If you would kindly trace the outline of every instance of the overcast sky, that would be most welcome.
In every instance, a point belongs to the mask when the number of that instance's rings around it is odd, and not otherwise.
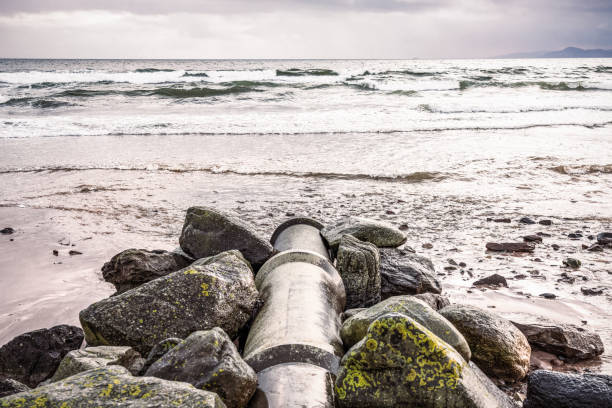
[[[0,57],[111,58],[443,58],[489,57],[519,51],[557,50],[569,46],[588,48],[612,48],[612,0],[276,0],[0,0]]]

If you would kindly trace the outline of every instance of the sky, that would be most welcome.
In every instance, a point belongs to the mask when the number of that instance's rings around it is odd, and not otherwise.
[[[490,57],[515,52],[559,50],[568,46],[587,48],[612,48],[612,0],[289,0],[0,0],[0,57],[9,58],[386,58],[471,58]]]

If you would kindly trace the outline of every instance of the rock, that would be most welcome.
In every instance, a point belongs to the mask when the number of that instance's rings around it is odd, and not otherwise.
[[[546,219],[542,219],[544,220],[539,220],[538,222],[540,225],[549,226],[553,224],[552,220]]]
[[[581,287],[581,290],[582,294],[589,296],[593,296],[602,295],[604,291],[604,287],[590,287],[592,288],[586,287]]]
[[[0,231],[1,234],[8,235],[12,234],[16,231],[12,228],[10,227],[6,227],[1,230]]]
[[[506,278],[498,274],[494,274],[487,277],[478,280],[473,283],[474,286],[480,286],[499,287],[501,286],[508,287]]]
[[[558,296],[552,293],[550,293],[546,292],[548,293],[543,293],[538,296],[548,299],[554,299]]]
[[[336,268],[343,280],[346,291],[346,308],[366,307],[380,302],[381,294],[380,259],[379,253],[377,247],[370,243],[361,241],[350,235],[344,235],[341,239],[337,253]]]
[[[69,253],[70,256],[82,255],[83,253],[79,251],[75,250],[70,250]]]
[[[428,304],[431,308],[435,310],[439,310],[449,305],[450,305],[450,301],[448,297],[439,294],[429,293],[423,293],[421,294],[413,295],[413,297],[421,300]]]
[[[560,279],[557,279],[557,282],[561,282],[565,283],[572,284],[575,282],[575,277],[570,275],[566,272],[563,272]]]
[[[528,217],[522,217],[519,221],[519,223],[528,224],[535,224],[535,221]]]
[[[433,247],[434,246],[430,243],[424,243],[423,245],[422,243],[422,248],[427,249],[432,249]]]
[[[597,243],[601,245],[605,245],[612,244],[612,232],[603,232],[598,234],[597,235]]]
[[[398,247],[406,242],[406,235],[398,229],[384,222],[357,217],[350,217],[331,227],[326,227],[321,230],[322,235],[333,250],[337,250],[343,235],[351,235],[362,241],[369,242],[379,247]]]
[[[33,390],[17,394],[4,398],[1,402],[3,408],[42,407],[107,408],[125,408],[129,407],[150,408],[179,406],[185,408],[224,408],[225,406],[216,394],[207,391],[199,390],[189,384],[164,380],[152,377],[132,377],[128,370],[120,366],[109,366],[83,372],[60,381],[39,387]]]
[[[567,237],[573,240],[577,240],[583,237],[584,236],[580,233],[571,233],[567,235]]]
[[[526,235],[528,236],[524,236],[523,239],[526,242],[533,242],[540,243],[543,241],[541,236],[537,235]]]
[[[145,375],[176,381],[188,382],[197,388],[214,392],[218,394],[228,408],[241,408],[246,406],[257,386],[257,377],[253,369],[247,364],[242,359],[235,346],[225,332],[218,327],[207,331],[198,331],[193,333],[150,366]]]
[[[587,248],[588,251],[593,252],[602,252],[604,248],[603,247],[602,245],[598,244],[593,244]]]
[[[441,293],[441,285],[435,276],[435,272],[433,264],[429,259],[408,251],[400,249],[382,249],[380,252],[381,266],[380,270],[381,276],[381,294],[382,300],[395,295],[418,294],[428,292],[437,293]]]
[[[235,249],[240,251],[256,271],[273,253],[274,249],[269,242],[257,234],[253,228],[236,217],[232,215],[222,213],[214,209],[205,207],[192,207],[188,209],[179,242],[182,249],[189,255],[195,258],[202,258],[218,254],[224,251]]]
[[[494,222],[501,223],[510,223],[513,221],[509,218],[498,218],[496,219],[490,219]]]
[[[129,249],[119,253],[112,257],[110,261],[105,263],[102,268],[102,273],[105,280],[113,284],[119,293],[121,293],[157,278],[179,270],[187,266],[194,260],[185,254],[178,252],[171,252],[160,250]]]
[[[53,377],[48,381],[55,382],[79,373],[93,369],[113,365],[119,365],[125,367],[134,375],[138,374],[144,364],[144,360],[139,353],[130,347],[124,346],[101,346],[97,347],[87,347],[83,349],[74,350],[68,353],[62,360]]]
[[[423,301],[411,296],[397,296],[392,297],[353,316],[343,323],[340,334],[345,348],[349,348],[359,341],[365,336],[370,324],[382,316],[389,313],[398,313],[409,317],[425,327],[454,348],[466,361],[470,361],[470,349],[467,342],[462,335],[452,324]]]
[[[573,258],[567,258],[563,260],[563,265],[570,268],[576,269],[580,268],[581,264],[581,261],[577,259]]]
[[[0,398],[1,398],[18,393],[28,391],[31,389],[24,384],[12,379],[6,378],[0,378]]]
[[[239,331],[249,319],[258,299],[258,293],[254,283],[253,273],[248,263],[238,251],[232,250],[207,258],[198,260],[188,267],[146,283],[125,293],[102,300],[81,311],[79,316],[88,345],[130,345],[142,354],[148,353],[160,340],[170,337],[186,337],[194,331],[210,329],[218,326],[227,332],[230,337],[235,338]]]
[[[472,355],[472,359],[486,374],[508,381],[513,382],[524,378],[528,371],[531,349],[526,337],[509,321],[485,310],[465,305],[450,305],[439,312],[445,317],[463,334],[469,345]]]
[[[351,317],[361,312],[362,311],[367,310],[367,308],[355,308],[351,309],[348,309],[342,313],[342,320],[343,322],[350,318]]]
[[[141,376],[147,371],[149,367],[166,353],[180,343],[182,339],[174,337],[175,338],[168,338],[161,341],[152,348],[147,357],[143,367],[141,371]]]
[[[598,334],[575,325],[557,322],[538,316],[526,314],[519,314],[512,317],[511,321],[525,336],[533,348],[551,353],[555,355],[561,355],[567,359],[576,360],[581,360],[593,358],[603,353],[604,348],[602,341]]]
[[[70,351],[79,348],[83,341],[83,331],[78,327],[66,325],[60,325],[47,329],[40,329],[19,335],[0,348],[0,375],[16,380],[30,387],[34,387],[54,374],[62,359]]]
[[[570,374],[545,370],[538,370],[531,373],[528,378],[527,397],[524,404],[524,408],[579,408],[612,407],[612,376],[600,374]]]
[[[560,246],[557,244],[553,244],[551,245],[552,249],[556,251],[560,249]]]
[[[417,322],[404,315],[393,313],[384,315],[371,323],[364,338],[352,347],[343,357],[335,385],[339,408],[347,408],[376,407],[380,408],[403,407],[494,408],[511,406],[507,398],[484,377],[477,374],[454,349]]]
[[[53,251],[52,249],[52,254],[55,256],[59,256],[59,251],[55,249]]]
[[[535,248],[535,244],[526,242],[514,243],[496,243],[490,242],[486,244],[486,249],[497,252],[532,252]]]

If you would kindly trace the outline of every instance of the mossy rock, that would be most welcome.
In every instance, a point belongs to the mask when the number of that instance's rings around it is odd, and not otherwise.
[[[396,313],[390,313],[382,316],[371,323],[364,338],[352,347],[343,358],[335,385],[335,389],[340,407],[345,408],[377,407],[462,408],[480,408],[511,407],[509,400],[499,392],[491,392],[490,384],[485,383],[455,350],[419,323],[407,316]]]
[[[413,319],[431,331],[455,349],[468,362],[471,355],[469,346],[461,333],[446,319],[423,301],[412,296],[395,296],[377,304],[354,315],[345,321],[341,329],[341,336],[345,348],[349,348],[362,339],[366,334],[370,324],[385,314],[393,312],[402,314]]]
[[[374,220],[358,217],[348,217],[337,224],[333,226],[326,227],[321,230],[321,234],[325,239],[330,247],[335,251],[337,250],[343,235],[351,235],[359,240],[371,243],[378,247],[397,247],[405,243],[407,238],[403,232],[393,226],[381,221]]]
[[[105,345],[115,345],[130,346],[145,355],[161,340],[171,337],[185,338],[194,331],[220,327],[232,338],[236,337],[239,331],[249,319],[258,299],[258,292],[255,285],[252,271],[249,264],[238,251],[228,251],[210,258],[198,260],[188,267],[139,286],[122,294],[94,303],[80,313],[79,317],[84,330],[87,343],[92,346]]]
[[[168,381],[152,377],[132,377],[128,370],[119,366],[110,366],[86,371],[57,382],[36,388],[27,392],[18,393],[0,400],[0,407],[5,408],[47,407],[60,408],[87,408],[128,407],[151,408],[155,407],[212,408],[225,408],[224,404],[215,393],[199,390],[187,383]]]
[[[132,348],[127,346],[101,346],[97,347],[87,347],[83,349],[74,350],[68,353],[62,360],[58,368],[49,382],[55,382],[79,373],[93,369],[110,365],[120,365],[128,368],[133,375],[138,372],[144,363],[144,359],[141,358],[141,355]]]

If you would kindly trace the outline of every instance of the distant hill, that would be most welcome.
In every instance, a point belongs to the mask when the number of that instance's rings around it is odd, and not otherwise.
[[[568,47],[559,51],[545,51],[521,53],[516,53],[508,54],[496,57],[494,58],[506,58],[510,59],[515,58],[612,58],[612,49],[583,49],[575,47]]]

